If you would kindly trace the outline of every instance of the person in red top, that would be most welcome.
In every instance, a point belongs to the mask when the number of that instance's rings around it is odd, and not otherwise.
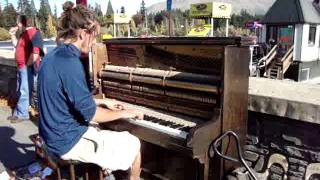
[[[12,28],[11,28],[10,32],[12,41],[16,49],[15,53],[15,57],[18,69],[18,78],[17,76],[18,85],[17,89],[18,101],[12,116],[8,117],[8,120],[11,120],[12,123],[20,122],[29,119],[29,105],[36,107],[36,103],[31,96],[37,94],[32,92],[35,91],[36,87],[37,72],[40,64],[40,58],[44,55],[43,50],[43,43],[40,31],[34,27],[27,27],[27,17],[24,15],[18,15],[17,20],[17,26]]]

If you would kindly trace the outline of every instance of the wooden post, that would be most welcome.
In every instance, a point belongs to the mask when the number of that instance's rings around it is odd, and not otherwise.
[[[210,36],[213,37],[214,29],[214,20],[212,16],[211,19],[211,32]]]
[[[169,28],[168,29],[170,38],[172,35],[173,37],[173,24],[172,13],[173,12],[169,11],[168,20],[169,18]]]
[[[127,26],[128,34],[128,39],[131,35],[130,32],[131,34],[130,29],[130,22]]]
[[[72,165],[71,163],[69,169],[70,167],[70,179],[72,180],[76,180],[75,171],[73,163]]]
[[[229,35],[229,19],[226,19],[226,37],[230,36]]]

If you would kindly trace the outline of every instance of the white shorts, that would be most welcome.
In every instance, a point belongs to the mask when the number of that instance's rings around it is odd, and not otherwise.
[[[81,138],[77,144],[68,152],[60,157],[65,160],[75,160],[80,161],[86,163],[91,163],[96,164],[105,169],[109,171],[124,170],[128,170],[132,165],[136,157],[140,150],[140,142],[138,138],[134,136],[127,132],[118,132],[106,130],[99,130],[93,127],[89,127],[87,131]]]

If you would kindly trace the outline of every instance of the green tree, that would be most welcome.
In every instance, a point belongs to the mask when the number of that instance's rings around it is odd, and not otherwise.
[[[154,17],[154,21],[156,25],[161,25],[163,20],[164,20],[164,18],[162,14],[158,12],[158,14],[157,12],[155,16]]]
[[[11,27],[16,26],[16,20],[17,12],[13,5],[12,4],[7,2],[7,5],[4,7],[3,12],[3,23],[4,21],[3,27],[7,29],[8,31]]]
[[[100,5],[97,3],[95,3],[95,5],[94,12],[97,17],[103,16],[102,10],[101,9],[101,5]]]
[[[50,8],[49,0],[44,0],[44,4],[48,9],[49,14],[53,15],[52,14],[51,7]]]
[[[3,28],[0,28],[0,41],[9,40],[11,36],[9,33],[9,31]]]
[[[140,14],[142,15],[142,19],[143,23],[146,17],[145,16],[146,11],[145,4],[144,0],[142,0],[140,8]]]
[[[144,0],[142,0],[140,8],[140,13],[144,15],[145,13],[146,7],[145,9],[145,4]]]
[[[31,0],[30,5],[33,17],[34,16],[36,16],[37,12],[37,10],[35,6],[34,0]]]
[[[114,11],[112,5],[111,0],[109,0],[108,4],[107,9],[106,15],[110,15],[114,14]]]
[[[29,0],[18,0],[18,9],[17,9],[20,14],[23,14],[27,16],[28,21],[29,25],[33,26],[34,24],[36,13],[36,11],[33,0],[30,3]]]
[[[55,21],[56,21],[58,17],[57,12],[57,5],[55,3],[54,8],[54,16],[53,16]]]
[[[40,3],[40,7],[38,15],[38,17],[40,28],[44,35],[44,37],[48,37],[49,33],[48,35],[48,29],[47,25],[48,19],[50,12],[45,0],[41,0]]]
[[[17,4],[18,3],[17,11],[18,10],[20,12],[24,11],[23,10],[23,0],[18,0]]]
[[[4,25],[3,16],[2,7],[0,3],[0,27],[3,27]]]
[[[48,33],[48,37],[52,38],[50,37],[55,37],[57,33],[56,30],[55,26],[54,25],[52,16],[49,14],[48,17],[47,26],[48,30],[47,28]]]
[[[233,26],[238,27],[244,27],[246,22],[249,21],[255,21],[260,19],[264,16],[260,15],[253,15],[249,13],[245,10],[240,10],[242,11],[238,14],[233,14],[231,17],[231,22],[230,22]]]
[[[139,13],[138,13],[134,15],[133,16],[132,18],[136,26],[142,25],[143,23],[143,19],[142,21],[143,18],[141,14]]]

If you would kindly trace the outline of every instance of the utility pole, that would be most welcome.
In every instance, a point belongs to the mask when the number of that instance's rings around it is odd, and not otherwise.
[[[173,24],[172,13],[171,9],[172,11],[172,0],[167,0],[167,4],[168,18],[169,22],[168,27],[169,37],[172,36],[173,36]]]
[[[145,23],[146,29],[146,34],[148,37],[148,19],[147,10],[145,10],[145,19],[146,25]]]

